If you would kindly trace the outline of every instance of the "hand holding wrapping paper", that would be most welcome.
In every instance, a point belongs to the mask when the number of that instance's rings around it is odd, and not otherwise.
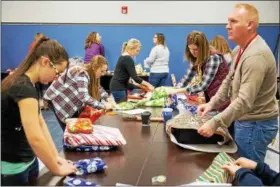
[[[209,138],[206,138],[198,134],[197,130],[204,124],[211,119],[211,116],[200,116],[196,114],[192,114],[191,112],[186,110],[167,122],[166,128],[166,132],[172,139],[172,135],[176,139],[178,143],[186,145],[190,145],[199,144],[204,145],[206,144],[219,145],[221,146],[233,141],[233,140],[229,133],[227,129],[224,129],[220,127],[215,131],[213,136]],[[216,147],[217,149],[223,147]]]

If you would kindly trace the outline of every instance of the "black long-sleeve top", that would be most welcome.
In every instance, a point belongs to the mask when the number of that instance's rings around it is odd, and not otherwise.
[[[129,56],[128,55],[124,55],[119,57],[113,76],[110,83],[110,91],[119,90],[127,90],[129,82],[129,79],[132,78],[136,83],[141,84],[143,80],[139,77],[138,77],[136,72],[134,63],[133,59]]]

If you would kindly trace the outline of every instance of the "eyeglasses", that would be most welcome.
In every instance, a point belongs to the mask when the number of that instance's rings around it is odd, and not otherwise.
[[[61,75],[60,74],[59,72],[53,63],[54,62],[49,61],[51,66],[54,70],[55,72],[57,77]]]

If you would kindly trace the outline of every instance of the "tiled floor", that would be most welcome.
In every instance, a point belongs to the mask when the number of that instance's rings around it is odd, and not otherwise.
[[[51,110],[46,110],[42,112],[45,120],[48,125],[48,127],[52,136],[52,137],[59,152],[62,151],[62,146],[63,134],[62,130],[57,121],[55,116]],[[265,160],[265,162],[269,164],[271,168],[277,171],[279,171],[279,154],[275,153],[271,151],[268,151]],[[40,162],[40,169],[43,168],[43,164],[44,163]]]

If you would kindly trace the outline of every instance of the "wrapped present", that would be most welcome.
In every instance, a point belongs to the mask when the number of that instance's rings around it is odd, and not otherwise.
[[[89,134],[93,132],[93,126],[91,122],[88,118],[69,118],[65,120],[66,124],[66,129],[71,133],[82,133]]]
[[[185,94],[187,98],[188,103],[193,104],[191,105],[196,105],[205,104],[206,102],[205,98],[204,93],[201,93],[193,95]]]
[[[190,144],[216,144],[219,142],[223,142],[229,139],[229,134],[228,134],[221,129],[218,129],[213,136],[208,138],[201,135],[197,132],[198,128],[204,124],[204,123],[210,119],[210,117],[208,116],[203,117],[196,114],[193,114],[188,111],[178,115],[172,119],[167,122],[167,124],[168,132],[172,131],[172,133],[175,137],[179,143]]]
[[[198,177],[197,181],[203,182],[214,183],[232,183],[233,179],[233,177],[226,171],[222,169],[222,166],[227,163],[230,162],[234,162],[235,160],[227,154],[223,152],[221,152],[215,157],[212,163],[208,169],[201,175]]]
[[[137,106],[141,106],[156,107],[163,107],[167,105],[168,105],[171,107],[176,107],[178,103],[177,98],[177,96],[172,96],[168,97],[170,92],[175,88],[171,87],[163,87],[163,86],[155,89],[154,92],[148,92],[145,97],[145,98],[137,102]]]
[[[126,141],[118,128],[111,127],[99,125],[95,125],[94,127],[94,131],[90,134],[76,134],[70,133],[67,128],[64,133],[64,142],[73,146],[76,147],[83,145],[87,145],[91,146],[94,145],[113,146],[118,146],[125,145]]]
[[[174,143],[184,148],[198,151],[207,152],[221,152],[221,151],[233,153],[237,151],[237,147],[227,129],[219,127],[216,131],[213,136],[209,137],[205,137],[199,134],[197,131],[202,125],[212,118],[212,116],[200,116],[196,114],[192,114],[189,110],[184,110],[184,111],[167,122],[166,127],[166,133],[170,136],[170,140]]]
[[[107,167],[106,163],[100,158],[96,157],[96,158],[85,159],[79,160],[73,163],[73,165],[77,168],[77,172],[76,170],[75,175],[88,175],[88,174],[97,172],[102,171]]]
[[[63,148],[66,150],[70,151],[83,152],[94,152],[109,151],[116,150],[117,146],[106,146],[94,145],[90,146],[86,145],[81,145],[77,147],[71,145],[64,142],[63,144]]]
[[[67,176],[63,181],[63,185],[66,186],[97,186],[97,184],[93,183],[81,178],[71,177]]]
[[[119,110],[131,110],[135,108],[135,104],[131,102],[122,102],[118,104],[117,103],[116,109]]]
[[[93,124],[100,116],[103,116],[101,115],[105,113],[104,112],[103,110],[99,110],[91,107],[87,105],[81,113],[80,112],[79,118],[89,118]]]

